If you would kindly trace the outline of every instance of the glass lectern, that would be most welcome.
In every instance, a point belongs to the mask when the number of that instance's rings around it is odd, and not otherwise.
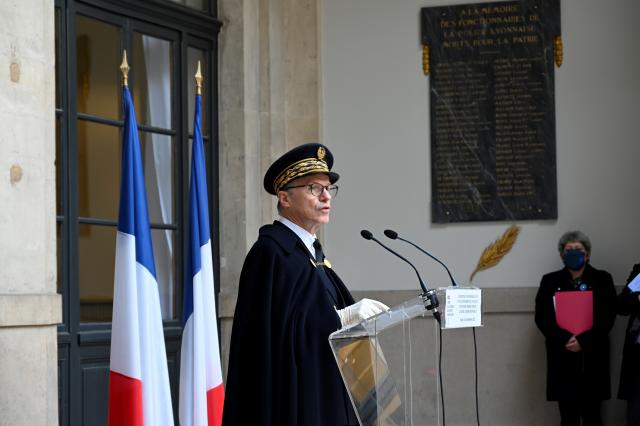
[[[437,424],[437,392],[432,391],[437,387],[437,345],[436,333],[439,326],[433,318],[433,311],[426,308],[430,302],[421,295],[404,303],[355,325],[342,329],[331,334],[329,340],[340,371],[359,420],[362,426],[421,426]],[[428,400],[418,400],[423,395],[430,395]]]

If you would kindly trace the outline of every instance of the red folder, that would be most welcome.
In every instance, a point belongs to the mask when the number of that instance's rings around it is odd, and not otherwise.
[[[578,335],[593,328],[593,298],[592,291],[587,291],[564,291],[555,293],[555,301],[556,321],[559,327],[570,332],[574,335]]]

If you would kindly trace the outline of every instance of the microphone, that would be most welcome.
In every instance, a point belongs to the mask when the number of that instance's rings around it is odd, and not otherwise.
[[[397,239],[407,243],[413,246],[423,253],[430,257],[444,267],[449,276],[451,282],[453,286],[457,286],[457,283],[453,277],[448,267],[441,261],[437,258],[420,247],[412,242],[398,236],[398,233],[392,230],[388,229],[383,232],[387,237],[394,240]]]
[[[426,293],[427,289],[418,271],[412,263],[404,257],[387,246],[382,243],[377,239],[373,235],[370,231],[366,230],[361,230],[361,236],[367,240],[372,240],[379,244],[382,247],[396,256],[403,260],[411,266],[416,273],[422,290]]]
[[[366,230],[361,230],[361,236],[367,240],[372,240],[379,244],[382,247],[396,256],[403,260],[411,266],[416,273],[421,287],[423,291],[422,297],[424,302],[429,301],[429,303],[425,305],[428,310],[433,309],[433,314],[437,321],[440,322],[440,314],[438,310],[439,303],[434,290],[428,290],[415,266],[407,259],[384,244],[374,237],[370,231]]]

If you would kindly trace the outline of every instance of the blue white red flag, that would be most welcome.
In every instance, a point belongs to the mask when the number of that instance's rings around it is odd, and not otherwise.
[[[181,351],[180,378],[179,417],[181,426],[221,426],[224,401],[224,390],[221,370],[214,288],[211,241],[209,223],[205,161],[201,127],[201,96],[197,94],[196,99],[191,169],[189,212],[189,248],[184,287],[183,331]]]
[[[109,412],[108,423],[112,426],[129,425],[140,426],[173,425],[173,415],[158,287],[151,239],[143,171],[134,107],[129,90],[125,85],[123,91],[124,118],[121,187],[116,250],[109,387]]]

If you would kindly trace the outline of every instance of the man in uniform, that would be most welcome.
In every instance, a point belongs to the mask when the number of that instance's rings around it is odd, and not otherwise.
[[[318,143],[310,143],[296,147],[275,161],[264,175],[264,189],[277,197],[279,217],[275,222],[260,229],[258,239],[246,257],[241,276],[232,332],[223,421],[224,426],[273,425],[328,426],[359,425],[328,342],[329,334],[341,328],[358,311],[379,312],[386,307],[378,302],[364,299],[357,304],[324,255],[316,234],[321,226],[329,222],[332,198],[336,196],[338,188],[335,184],[340,175],[332,171],[333,157],[328,148]]]

